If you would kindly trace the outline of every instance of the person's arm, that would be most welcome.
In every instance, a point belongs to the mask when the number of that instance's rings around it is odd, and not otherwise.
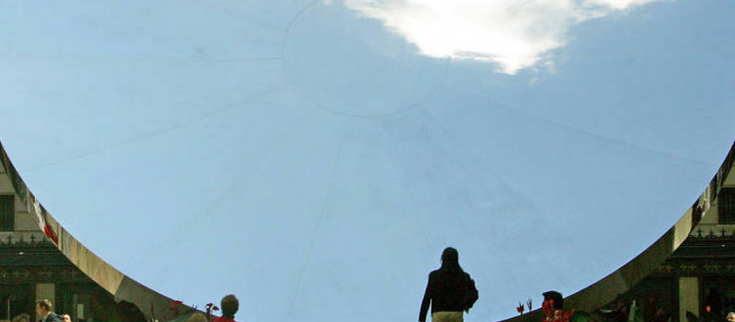
[[[429,309],[432,297],[432,277],[430,274],[429,277],[427,285],[422,302],[420,311],[419,320],[421,322],[425,322],[428,310]]]

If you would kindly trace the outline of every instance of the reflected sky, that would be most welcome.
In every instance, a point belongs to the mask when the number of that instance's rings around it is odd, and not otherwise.
[[[44,205],[78,240],[129,276],[169,296],[200,307],[233,292],[241,299],[240,321],[415,321],[429,271],[438,267],[441,250],[449,244],[459,249],[461,265],[475,278],[481,297],[466,321],[488,321],[513,316],[517,302],[531,297],[540,304],[542,292],[555,288],[568,295],[598,280],[642,251],[669,228],[705,188],[735,138],[735,82],[733,1],[607,1],[625,7],[565,25],[556,34],[561,45],[538,53],[540,59],[507,67],[501,60],[432,56],[421,50],[421,44],[376,15],[359,10],[360,1],[112,1],[75,0],[60,3],[20,2],[0,3],[0,138],[30,189]],[[544,27],[544,9],[554,1],[540,1],[534,18]]]

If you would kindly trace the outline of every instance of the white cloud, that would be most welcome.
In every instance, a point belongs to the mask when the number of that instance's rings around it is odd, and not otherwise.
[[[496,63],[500,72],[513,74],[522,69],[534,66],[548,57],[551,51],[564,45],[567,33],[572,26],[588,19],[597,18],[638,5],[661,0],[343,0],[347,7],[357,11],[368,17],[379,19],[390,30],[398,34],[417,47],[421,54],[433,57],[482,60]]]

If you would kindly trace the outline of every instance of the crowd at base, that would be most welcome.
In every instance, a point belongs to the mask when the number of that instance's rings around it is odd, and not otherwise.
[[[193,310],[167,322],[235,322],[235,315],[239,308],[239,301],[234,294],[223,297],[220,304],[222,316],[211,316],[212,305],[208,305],[206,314]],[[72,317],[68,314],[59,314],[53,311],[53,305],[50,300],[46,299],[35,302],[36,315],[40,318],[38,322],[72,322]],[[0,320],[0,322],[34,322],[29,313],[23,313],[14,317],[10,320]],[[139,321],[146,322],[147,320],[138,309],[136,316],[125,316],[126,319],[132,321]],[[214,306],[214,310],[220,310],[219,307]],[[153,318],[152,322],[160,322]]]

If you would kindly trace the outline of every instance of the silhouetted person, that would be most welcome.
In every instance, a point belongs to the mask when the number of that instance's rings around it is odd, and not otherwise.
[[[234,317],[237,312],[239,308],[239,302],[235,295],[226,295],[221,301],[220,307],[222,311],[222,316],[216,318],[211,322],[235,322]]]
[[[45,299],[37,302],[36,305],[36,312],[40,318],[40,322],[62,322],[61,318],[57,314],[52,311],[52,304],[49,300]]]
[[[433,322],[463,322],[463,311],[469,311],[469,309],[477,298],[477,291],[469,274],[464,272],[458,262],[458,253],[456,249],[449,247],[443,251],[441,258],[442,263],[440,268],[431,272],[429,275],[428,282],[420,309],[419,321],[425,322],[427,313],[431,305],[432,319]]]

